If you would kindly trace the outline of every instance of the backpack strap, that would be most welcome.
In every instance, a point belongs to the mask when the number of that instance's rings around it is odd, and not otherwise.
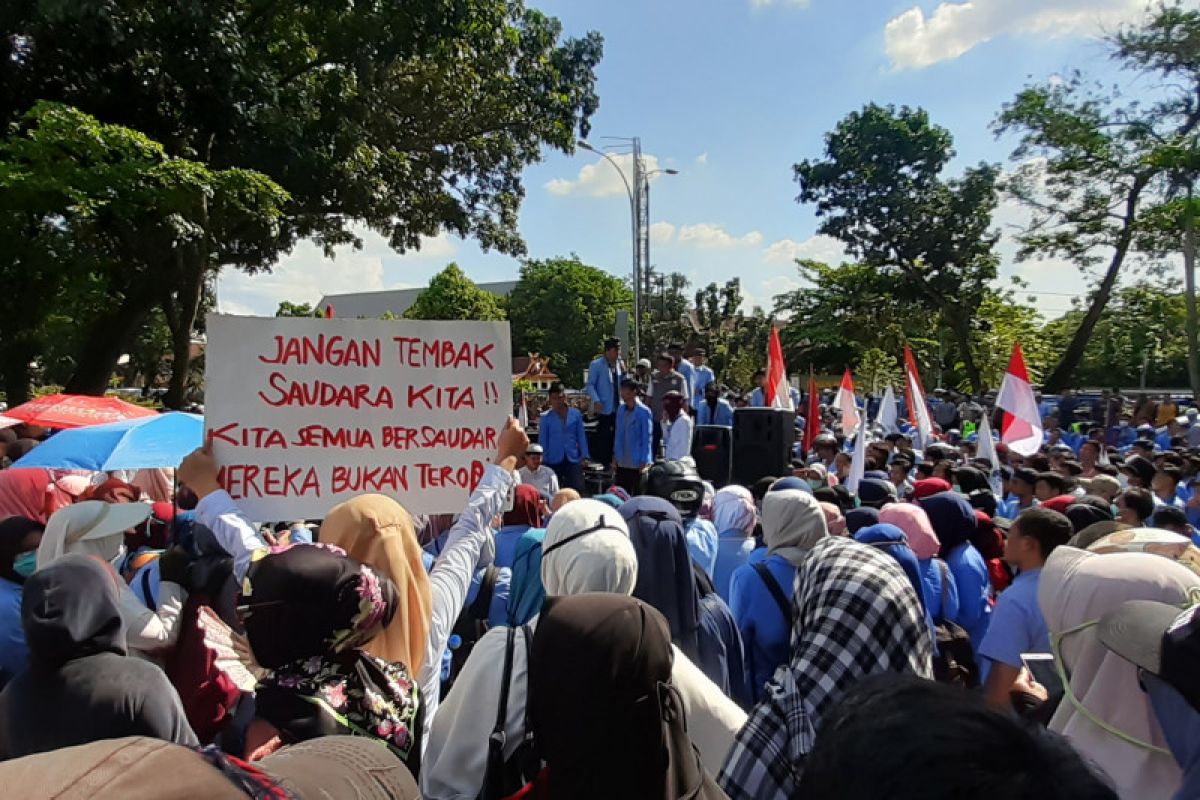
[[[484,621],[488,620],[490,615],[490,609],[498,576],[498,569],[493,565],[489,565],[485,570],[478,593],[468,609],[469,614],[476,619]]]
[[[787,598],[782,588],[763,562],[756,562],[752,566],[763,582],[776,603],[789,628],[792,621],[792,612],[791,603]]]
[[[143,569],[141,581],[141,586],[145,604],[152,610],[156,609],[157,604],[151,593],[150,576],[150,569]]]
[[[507,631],[506,649],[502,674],[496,722],[489,738],[488,758],[481,796],[484,800],[498,800],[503,795],[504,753],[507,740],[506,731],[507,705],[513,665],[515,629],[510,626]]]
[[[941,579],[941,603],[939,617],[939,622],[945,622],[947,614],[949,571],[948,566],[944,560],[937,558],[935,560],[938,565]]]
[[[526,700],[524,712],[524,735],[523,742],[519,750],[522,754],[523,761],[520,765],[524,777],[532,780],[537,774],[540,768],[540,760],[537,756],[530,712],[531,704],[529,700],[532,696],[533,689],[531,675],[533,632],[529,624],[522,626],[525,642],[527,676],[526,693]]]

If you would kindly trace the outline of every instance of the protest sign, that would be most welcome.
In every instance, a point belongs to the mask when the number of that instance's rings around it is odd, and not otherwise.
[[[494,455],[498,436],[512,406],[509,328],[507,323],[243,317],[213,314],[207,320],[206,377],[206,429],[221,469],[220,482],[252,520],[269,521],[323,517],[333,505],[365,492],[393,496],[413,513],[458,513]]]

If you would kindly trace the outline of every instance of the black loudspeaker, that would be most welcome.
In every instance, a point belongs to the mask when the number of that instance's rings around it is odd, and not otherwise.
[[[732,437],[732,471],[734,483],[749,487],[763,477],[770,476],[782,477],[791,474],[791,455],[794,442],[795,413],[787,410],[760,408],[741,408],[735,410]]]
[[[702,478],[713,483],[715,487],[720,488],[730,483],[732,464],[732,447],[733,431],[731,427],[712,425],[697,425],[694,430],[691,454],[697,466],[697,470]]]

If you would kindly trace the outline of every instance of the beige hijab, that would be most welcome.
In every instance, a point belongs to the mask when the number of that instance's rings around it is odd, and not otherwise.
[[[1096,620],[1128,600],[1148,600],[1183,606],[1191,590],[1200,589],[1200,578],[1186,568],[1161,557],[1142,553],[1097,554],[1066,546],[1054,549],[1039,578],[1039,603],[1053,642],[1061,633]],[[1165,750],[1167,745],[1147,696],[1139,687],[1136,666],[1107,649],[1099,640],[1095,625],[1063,637],[1060,651],[1070,678],[1070,687],[1078,702],[1104,724],[1140,741]],[[1050,729],[1065,735],[1083,756],[1102,767],[1113,780],[1121,797],[1142,800],[1169,800],[1183,780],[1181,770],[1170,753],[1154,752],[1106,732],[1065,697],[1051,721]]]
[[[606,592],[631,595],[637,579],[637,556],[630,539],[627,525],[619,513],[610,506],[591,498],[572,501],[555,512],[547,529],[542,548],[541,577],[547,596],[561,596],[595,592]],[[598,529],[577,535],[592,528]]]
[[[394,618],[385,630],[364,648],[371,654],[388,661],[403,663],[413,675],[419,673],[423,665],[432,615],[431,589],[411,516],[401,505],[391,498],[378,494],[358,496],[333,508],[321,524],[319,542],[342,548],[351,557],[378,570],[392,580],[398,590],[399,602]]]
[[[763,538],[770,554],[779,554],[794,566],[799,566],[811,549],[829,533],[824,512],[815,498],[810,492],[792,489],[768,492],[764,497],[762,507]]]

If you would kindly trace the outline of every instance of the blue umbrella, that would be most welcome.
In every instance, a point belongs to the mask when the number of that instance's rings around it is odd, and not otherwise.
[[[204,426],[203,416],[176,412],[155,416],[60,431],[14,463],[15,467],[31,467],[104,471],[178,467],[185,456],[203,444]]]

